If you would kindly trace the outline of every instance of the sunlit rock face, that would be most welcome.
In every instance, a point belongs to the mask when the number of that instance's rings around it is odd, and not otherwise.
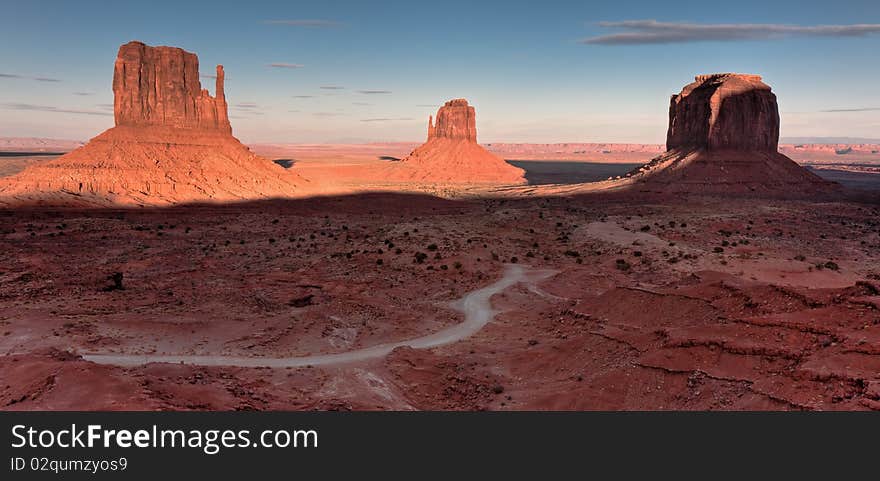
[[[474,107],[469,105],[466,99],[454,99],[445,103],[437,112],[435,125],[431,125],[431,120],[429,117],[428,139],[434,138],[459,139],[477,143],[476,126],[476,117]]]
[[[383,173],[388,181],[421,184],[493,184],[504,185],[525,183],[524,171],[509,164],[503,159],[489,152],[477,143],[476,118],[475,109],[464,99],[453,99],[441,106],[435,117],[428,118],[427,141],[396,165],[390,167]]]
[[[190,128],[231,133],[224,91],[225,74],[222,65],[216,66],[216,89],[214,97],[201,88],[198,57],[194,54],[175,47],[152,47],[139,42],[130,42],[120,47],[115,64],[113,81],[115,122],[117,126],[166,126],[178,128]]]
[[[85,145],[57,159],[28,168],[16,175],[0,181],[0,204],[42,203],[61,204],[111,205],[120,204],[158,205],[188,202],[229,201],[293,196],[305,182],[300,176],[254,154],[234,137],[228,117],[224,88],[224,67],[217,65],[215,97],[200,86],[198,56],[175,47],[152,47],[139,42],[130,42],[121,46],[115,63],[113,81],[115,126],[92,139]]]

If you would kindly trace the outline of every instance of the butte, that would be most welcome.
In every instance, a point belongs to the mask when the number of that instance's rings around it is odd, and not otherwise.
[[[722,73],[698,76],[678,94],[671,97],[666,147],[667,151],[640,168],[630,172],[622,182],[640,190],[648,191],[709,193],[742,192],[806,193],[832,190],[837,186],[820,178],[778,151],[779,128],[780,122],[776,97],[758,75]]]
[[[464,99],[455,99],[447,102],[440,107],[436,115],[436,125],[429,116],[428,123],[427,141],[397,163],[385,171],[386,180],[419,184],[427,184],[508,185],[525,183],[524,171],[509,164],[501,158],[489,152],[477,143],[475,109]]]
[[[305,181],[268,160],[254,154],[232,135],[224,89],[224,71],[222,65],[216,67],[216,91],[213,97],[200,85],[198,57],[194,54],[175,47],[152,47],[139,42],[130,42],[119,47],[113,78],[115,126],[92,139],[85,145],[54,160],[28,168],[0,183],[0,202],[9,204],[132,205],[158,205],[187,202],[225,201],[292,196]]]

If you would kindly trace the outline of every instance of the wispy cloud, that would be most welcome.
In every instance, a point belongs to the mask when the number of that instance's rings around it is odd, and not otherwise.
[[[325,86],[321,86],[318,88],[325,90],[344,90],[345,88],[346,87],[332,85],[329,85]]]
[[[835,109],[822,110],[819,112],[828,113],[854,112],[856,112],[880,111],[880,107],[866,107],[864,108],[857,108]]]
[[[258,109],[260,109],[259,105],[254,102],[240,102],[233,105],[232,108],[236,111],[243,114],[256,115],[263,115],[265,114]]]
[[[73,92],[73,95],[80,96],[90,96],[95,94],[92,92]]]
[[[363,94],[391,94],[392,92],[388,90],[359,90],[356,92]]]
[[[291,20],[268,20],[264,22],[265,24],[290,26],[299,27],[322,28],[332,28],[341,26],[342,23],[330,20],[314,19],[295,19]]]
[[[41,82],[60,82],[62,80],[48,77],[35,76],[28,76],[17,74],[4,73],[0,73],[0,78],[20,79],[24,79],[33,80]]]
[[[295,95],[291,98],[302,99],[314,98],[314,96],[312,95]]]
[[[270,67],[276,68],[295,69],[304,68],[304,64],[299,64],[279,62],[274,62],[276,63],[271,63],[267,65]]]
[[[410,121],[415,120],[412,118],[371,118],[367,119],[362,119],[361,122],[378,122],[399,121]]]
[[[599,22],[600,27],[622,30],[622,32],[586,38],[579,41],[584,44],[615,45],[664,44],[714,41],[767,40],[799,36],[822,37],[862,37],[880,33],[880,24],[822,25],[806,26],[779,24],[702,24],[682,22],[659,22],[655,20],[630,20],[614,22]]]
[[[436,107],[436,105],[432,104],[418,104],[415,106],[420,107]]]
[[[55,113],[78,114],[85,115],[108,116],[114,115],[112,113],[108,112],[73,109],[67,109],[50,106],[39,105],[23,103],[3,103],[2,106],[6,109],[12,110],[33,111],[37,111]]]
[[[316,117],[333,117],[346,115],[344,113],[336,112],[314,112],[312,115]]]
[[[215,79],[218,77],[216,75],[212,74],[203,74],[199,76],[202,78]]]
[[[373,104],[366,102],[365,102],[352,102],[352,105],[363,106],[369,106]]]

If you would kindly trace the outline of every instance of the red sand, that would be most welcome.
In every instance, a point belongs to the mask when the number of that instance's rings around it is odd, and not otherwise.
[[[6,211],[0,222],[2,253],[0,335],[0,407],[14,409],[873,409],[880,407],[880,336],[877,205],[734,199],[599,196],[519,200],[445,201],[425,196],[375,195],[217,206],[137,210]],[[139,352],[279,356],[337,352],[430,333],[460,320],[446,304],[468,291],[492,283],[515,256],[517,262],[560,271],[537,287],[515,286],[492,298],[499,315],[473,338],[431,350],[398,349],[386,359],[333,368],[259,369],[159,365],[131,368],[104,367],[76,359],[76,352]],[[123,290],[108,290],[113,272],[124,273]],[[422,264],[414,261],[417,252],[428,254]]]

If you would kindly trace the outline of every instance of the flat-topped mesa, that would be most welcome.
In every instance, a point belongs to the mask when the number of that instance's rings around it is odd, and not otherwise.
[[[615,187],[626,187],[648,192],[671,192],[713,194],[748,194],[765,193],[775,196],[796,196],[834,192],[837,186],[824,180],[777,151],[780,122],[776,97],[759,76],[727,73],[698,76],[671,99],[667,137],[667,151],[644,165],[627,173]]]
[[[199,77],[199,64],[197,55],[175,47],[150,47],[136,40],[120,46],[115,65],[113,82],[115,122],[117,126],[160,126],[231,133],[224,91],[224,72],[221,64],[216,67],[216,97],[212,97],[206,89],[202,89]]]
[[[667,134],[667,150],[729,150],[759,152],[777,152],[780,123],[776,98],[768,85],[764,83],[759,75],[721,73],[695,76],[695,82],[684,87],[680,93],[672,96],[669,111],[669,126]]]
[[[460,139],[476,143],[477,139],[475,116],[475,108],[469,105],[466,99],[454,99],[445,103],[438,111],[436,117],[436,122],[432,127],[430,118],[429,117],[428,140],[435,138]]]

